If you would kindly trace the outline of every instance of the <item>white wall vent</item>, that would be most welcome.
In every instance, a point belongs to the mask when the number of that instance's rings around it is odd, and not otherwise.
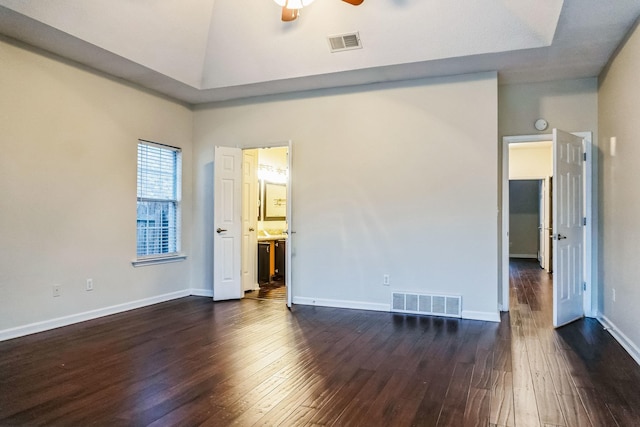
[[[452,317],[461,317],[461,296],[438,295],[420,294],[412,292],[393,291],[392,294],[392,311],[396,312],[418,314],[425,314]]]
[[[336,52],[348,50],[358,49],[362,48],[360,37],[358,31],[353,33],[334,35],[328,36],[328,40],[331,52]]]

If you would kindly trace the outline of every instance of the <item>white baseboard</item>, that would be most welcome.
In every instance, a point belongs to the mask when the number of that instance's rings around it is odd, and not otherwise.
[[[188,296],[213,297],[213,290],[192,288],[129,302],[48,320],[8,329],[0,330],[0,341],[8,340],[73,324],[135,309]],[[301,297],[293,297],[293,304],[341,308],[388,312],[392,311],[390,304],[372,303],[343,300],[324,299]],[[463,311],[462,318],[476,320],[499,322],[500,318],[499,313]],[[636,361],[640,361],[640,353],[635,345],[631,344],[636,350],[636,356],[632,355]],[[626,348],[625,344],[620,343]]]
[[[190,295],[196,296],[207,297],[213,297],[213,290],[211,289],[201,289],[191,288],[190,291]]]
[[[604,327],[620,344],[630,355],[640,366],[640,348],[631,340],[623,333],[619,329],[615,324],[609,320],[606,316],[603,315],[598,317],[598,320]]]
[[[538,255],[536,254],[509,254],[509,257],[512,258],[535,259],[538,259]]]
[[[461,316],[463,319],[476,320],[482,321],[497,322],[501,321],[499,312],[485,312],[462,310]]]
[[[391,308],[390,304],[370,303],[356,301],[352,301],[325,299],[301,297],[293,297],[293,304],[340,308],[378,311],[391,312]],[[500,313],[469,311],[463,311],[461,317],[464,319],[485,321],[496,322],[500,322]]]
[[[31,334],[45,331],[77,323],[102,317],[127,311],[179,298],[185,297],[191,295],[188,289],[138,300],[84,312],[20,326],[3,330],[0,330],[0,341],[12,339]]]
[[[366,310],[375,311],[384,311],[389,312],[391,308],[389,304],[371,303],[355,301],[340,300],[298,297],[293,296],[293,304],[306,305],[339,308]]]

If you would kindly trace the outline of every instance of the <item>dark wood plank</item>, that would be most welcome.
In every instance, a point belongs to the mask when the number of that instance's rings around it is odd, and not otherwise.
[[[467,406],[467,399],[469,395],[470,385],[473,369],[473,365],[468,363],[457,363],[444,399],[442,403],[442,407],[438,421],[437,426],[441,427],[450,426],[459,426],[464,419],[465,413]]]
[[[492,380],[493,378],[493,384],[491,392],[490,409],[490,423],[502,426],[515,426],[515,410],[513,389],[512,382],[512,373],[504,371],[493,371]]]
[[[467,427],[485,427],[489,424],[490,414],[490,409],[491,391],[486,389],[472,387],[470,390],[463,418],[462,426]]]

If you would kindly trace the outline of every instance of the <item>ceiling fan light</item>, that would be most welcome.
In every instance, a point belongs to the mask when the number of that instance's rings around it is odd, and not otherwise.
[[[287,8],[288,9],[300,9],[307,6],[311,4],[314,0],[273,0],[280,6],[282,6]]]

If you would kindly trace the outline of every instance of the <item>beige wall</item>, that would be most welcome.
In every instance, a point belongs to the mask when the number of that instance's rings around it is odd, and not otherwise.
[[[510,144],[509,149],[509,179],[539,179],[553,175],[553,159],[551,142],[547,143],[542,143],[531,144],[527,143]]]
[[[602,205],[602,284],[603,288],[601,309],[604,316],[614,325],[613,330],[625,338],[631,344],[636,360],[640,361],[640,265],[638,261],[640,236],[640,176],[639,172],[640,150],[640,28],[636,25],[629,38],[612,61],[609,68],[600,76],[599,103],[599,136],[598,143],[602,160],[600,183]],[[611,137],[617,137],[616,157],[611,156],[609,142]],[[616,302],[612,301],[614,289],[616,293]]]
[[[191,215],[192,113],[188,108],[107,78],[0,39],[0,332],[31,324],[172,293],[189,287],[191,261],[135,268],[130,264],[136,253],[136,177],[137,139],[142,138],[183,148],[183,248],[190,253]],[[53,298],[52,284],[62,285],[62,296]],[[94,279],[94,291],[85,291],[86,278]]]
[[[249,147],[269,142],[293,141],[293,201],[293,264],[292,268],[294,300],[324,304],[329,303],[364,308],[389,308],[390,288],[463,295],[463,307],[467,315],[497,318],[497,233],[496,229],[497,181],[497,86],[495,73],[330,90],[236,102],[198,108],[195,114],[194,141],[195,169],[194,173],[195,217],[193,287],[212,288],[212,196],[213,146],[218,145]],[[384,273],[390,275],[391,287],[381,285]]]

